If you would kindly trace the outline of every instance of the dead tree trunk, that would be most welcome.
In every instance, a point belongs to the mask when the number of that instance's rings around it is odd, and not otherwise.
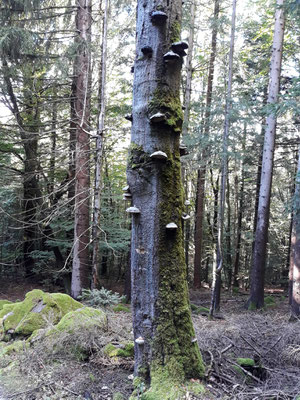
[[[131,254],[133,325],[135,344],[135,373],[151,385],[151,397],[159,399],[163,398],[156,392],[174,382],[183,382],[186,378],[199,377],[203,374],[203,366],[198,346],[194,338],[195,333],[192,325],[187,286],[182,233],[183,197],[179,144],[183,117],[179,93],[182,58],[185,54],[186,43],[180,41],[181,11],[181,0],[162,0],[158,9],[155,0],[138,0],[137,13],[137,38],[133,93],[132,132],[127,174],[129,187],[134,205],[126,210],[132,215],[132,235]]]

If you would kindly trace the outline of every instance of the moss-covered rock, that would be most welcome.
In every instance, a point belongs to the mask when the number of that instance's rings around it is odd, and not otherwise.
[[[120,345],[116,346],[110,343],[108,344],[104,347],[103,352],[106,356],[113,358],[115,357],[132,358],[134,357],[134,345],[131,341],[130,343],[121,343]]]
[[[77,309],[82,308],[82,304],[76,301],[67,295],[58,293],[54,294],[46,293],[39,289],[35,289],[27,294],[24,301],[16,303],[4,305],[0,313],[1,324],[0,333],[12,332],[16,335],[28,336],[32,334],[35,330],[46,327],[48,323],[57,324],[64,315],[69,312]]]
[[[12,302],[8,300],[0,300],[0,310],[2,310],[3,306],[7,304],[12,304]]]
[[[0,349],[0,356],[9,355],[13,354],[14,353],[18,353],[29,347],[29,344],[22,340],[17,340],[19,341],[16,341],[11,344],[7,345],[4,347]]]
[[[106,327],[107,321],[106,314],[102,310],[89,307],[85,307],[76,310],[68,312],[59,322],[53,329],[48,332],[48,335],[52,334],[55,331],[66,332],[72,334],[79,330],[88,330],[95,327],[103,328]]]

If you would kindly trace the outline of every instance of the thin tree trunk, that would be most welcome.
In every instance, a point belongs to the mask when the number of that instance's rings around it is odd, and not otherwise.
[[[184,116],[182,130],[182,136],[183,140],[188,135],[189,123],[191,104],[192,82],[193,68],[192,63],[193,59],[194,37],[195,22],[196,8],[196,1],[192,0],[190,11],[189,31],[188,46],[188,50],[186,64],[187,73],[186,80],[186,84],[184,94]],[[189,218],[184,225],[184,237],[185,259],[186,264],[187,278],[189,274],[189,256],[190,236],[191,226]],[[184,167],[182,167],[182,180],[184,185],[186,186],[186,194],[185,198],[188,199],[188,188],[187,190],[188,183],[185,184],[185,174],[186,172]]]
[[[188,47],[189,45],[188,52],[186,62],[187,75],[186,76],[186,85],[184,95],[184,104],[185,108],[184,113],[184,117],[182,129],[182,135],[183,139],[188,133],[189,123],[190,110],[191,106],[192,79],[193,69],[192,63],[193,59],[194,35],[195,24],[196,6],[196,0],[192,0],[191,5],[190,11],[189,32]]]
[[[253,258],[253,262],[251,274],[250,296],[246,306],[250,309],[256,309],[264,306],[264,284],[265,272],[266,254],[268,235],[269,215],[274,153],[276,128],[276,114],[273,109],[267,117],[264,143],[260,189],[257,220]],[[285,23],[283,5],[285,0],[277,0],[277,8],[275,16],[275,21],[272,56],[271,58],[269,88],[268,101],[269,106],[277,103],[279,90],[284,30]]]
[[[89,244],[90,240],[89,225],[90,172],[89,163],[90,159],[89,130],[90,104],[90,87],[91,65],[90,43],[91,37],[91,0],[78,0],[77,5],[76,28],[78,32],[78,38],[77,42],[78,46],[75,62],[75,101],[74,105],[76,121],[76,158],[75,181],[75,210],[74,233],[73,260],[71,290],[71,294],[75,299],[79,296],[83,288],[88,288],[90,284],[90,275],[91,277],[89,254]]]
[[[212,298],[210,312],[210,316],[212,316],[214,311],[218,311],[220,308],[221,273],[223,267],[224,261],[223,257],[224,253],[223,248],[224,221],[225,209],[225,202],[226,188],[228,169],[228,141],[230,122],[230,115],[232,103],[231,97],[232,95],[233,60],[234,50],[235,34],[236,12],[236,6],[237,0],[233,0],[232,10],[231,33],[229,60],[228,81],[227,93],[226,97],[225,116],[223,138],[222,169],[220,193],[220,199],[218,217],[218,234],[216,252],[216,267],[214,272],[214,277],[212,293]]]
[[[300,314],[300,147],[299,145],[298,154],[298,162],[296,178],[294,198],[293,213],[292,235],[291,238],[291,251],[290,262],[291,280],[292,284],[290,286],[291,288],[290,293],[291,319],[295,319],[299,318]]]
[[[180,42],[181,0],[162,0],[157,11],[155,0],[138,0],[137,15],[137,42],[134,72],[132,133],[127,175],[134,206],[129,208],[127,212],[132,213],[132,240],[131,251],[133,326],[135,342],[135,373],[152,386],[151,394],[153,398],[162,399],[156,391],[169,384],[183,381],[188,378],[203,376],[203,366],[198,346],[195,342],[188,296],[183,244],[182,225],[183,202],[179,145],[183,115],[182,114],[179,92],[180,82],[182,45],[173,46],[173,53],[169,53],[172,43]],[[156,151],[164,152],[167,158],[162,159],[156,158]],[[161,380],[161,375],[166,372],[165,379]],[[170,395],[170,399],[179,398],[174,396]]]
[[[194,287],[198,289],[201,285],[202,277],[201,269],[202,271],[203,236],[203,224],[205,212],[204,208],[205,190],[206,169],[206,165],[208,154],[207,149],[204,149],[202,153],[202,158],[203,166],[198,171],[197,193],[196,204],[195,229],[194,241],[195,243],[194,270]],[[208,77],[206,97],[204,132],[206,138],[209,134],[210,128],[211,106],[212,102],[213,86],[214,75],[216,54],[217,44],[218,24],[220,8],[220,0],[215,0],[214,5],[213,27],[212,32],[211,51],[210,55]]]
[[[101,196],[102,168],[103,146],[105,119],[106,97],[106,71],[107,49],[107,31],[108,9],[108,0],[104,0],[102,35],[101,63],[100,72],[99,104],[100,110],[97,130],[95,166],[94,196],[93,217],[92,242],[93,243],[92,266],[93,270],[92,287],[96,289],[99,285],[99,279],[98,272],[100,261],[99,245],[100,237],[100,218]]]
[[[230,197],[230,193],[229,189],[227,189],[226,193],[227,211],[227,218],[226,239],[226,262],[227,280],[229,290],[231,288],[232,278],[232,258],[231,237],[231,212]],[[229,176],[227,176],[227,188],[230,188],[229,187]]]

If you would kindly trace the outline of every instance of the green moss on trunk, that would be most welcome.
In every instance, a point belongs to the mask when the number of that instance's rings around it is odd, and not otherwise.
[[[154,92],[149,105],[149,116],[158,112],[162,112],[166,115],[167,119],[162,123],[168,126],[175,132],[180,133],[181,131],[183,119],[183,115],[181,103],[179,93],[172,94],[167,90],[163,88],[158,87]]]
[[[183,385],[186,379],[203,377],[204,371],[204,366],[195,336],[191,318],[184,254],[182,230],[183,192],[180,177],[180,162],[179,149],[175,154],[169,150],[168,155],[168,160],[161,170],[161,180],[162,200],[159,206],[160,210],[160,227],[159,258],[160,266],[159,277],[158,318],[155,338],[153,344],[153,361],[151,367],[151,390],[145,399],[176,399],[175,392],[173,397],[159,397],[158,393],[154,388],[167,389],[170,385],[174,387],[173,392],[176,385]],[[175,232],[166,230],[166,225],[171,222],[175,222],[178,228]],[[154,392],[156,397],[151,396]]]

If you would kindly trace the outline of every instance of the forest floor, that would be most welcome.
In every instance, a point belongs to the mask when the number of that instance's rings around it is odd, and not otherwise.
[[[289,323],[289,309],[286,296],[281,290],[270,289],[266,295],[268,306],[264,310],[257,312],[244,310],[244,305],[248,293],[238,293],[233,295],[225,291],[222,296],[221,312],[216,319],[209,320],[204,309],[200,309],[200,315],[192,314],[198,341],[206,366],[205,386],[207,390],[204,395],[196,397],[187,393],[185,399],[190,400],[200,399],[204,400],[223,399],[221,400],[300,399],[300,321]],[[77,399],[98,400],[129,399],[132,389],[133,361],[108,359],[98,350],[109,342],[120,342],[132,339],[130,314],[123,312],[113,313],[108,311],[108,328],[101,338],[89,338],[90,342],[91,354],[87,359],[80,361],[69,356],[67,351],[52,357],[51,350],[41,345],[4,359],[0,360],[0,368],[4,368],[9,361],[13,367],[0,376],[0,400],[16,399],[21,400],[42,400]],[[1,286],[0,299],[23,300],[25,293],[38,286],[23,284]],[[210,291],[206,289],[191,292],[191,300],[194,305],[208,308],[210,301]],[[253,366],[239,367],[240,358],[255,358],[257,363]]]

